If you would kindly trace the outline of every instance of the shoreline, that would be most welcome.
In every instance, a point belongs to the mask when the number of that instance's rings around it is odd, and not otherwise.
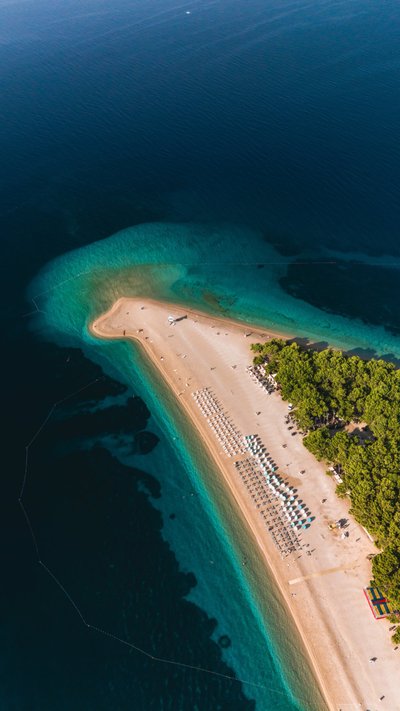
[[[178,430],[194,464],[200,473],[202,483],[207,489],[233,546],[239,564],[244,562],[252,564],[242,570],[262,620],[264,632],[273,640],[273,648],[278,658],[277,667],[285,680],[283,687],[288,691],[278,691],[279,696],[285,693],[299,708],[310,711],[326,711],[327,706],[301,636],[279,586],[271,563],[266,561],[255,540],[253,532],[230,486],[226,486],[225,476],[221,479],[221,467],[214,454],[204,441],[203,436],[188,410],[161,373],[157,364],[140,341],[132,337],[140,365],[151,388],[161,393],[168,403],[169,416]],[[290,647],[296,645],[297,660],[295,666],[291,665],[287,668],[285,651],[288,645],[280,637],[282,619],[290,634]],[[257,681],[240,681],[245,691],[250,686],[249,695],[253,686],[258,685]],[[268,618],[269,606],[278,607],[277,617]],[[308,681],[303,685],[305,676]],[[264,592],[267,584],[268,592]]]
[[[171,382],[162,374],[164,386],[168,388],[174,399],[174,403],[179,410],[181,415],[187,415],[190,427],[200,439],[206,455],[210,459],[219,476],[223,477],[222,485],[224,489],[224,497],[229,499],[229,503],[233,502],[235,506],[235,513],[240,517],[242,526],[252,545],[257,544],[256,550],[252,550],[259,560],[264,569],[267,567],[267,578],[275,587],[280,597],[280,603],[282,607],[289,608],[289,613],[293,619],[295,631],[299,636],[299,644],[303,645],[304,650],[298,650],[307,660],[309,667],[309,672],[313,679],[314,684],[318,685],[318,691],[321,695],[321,687],[324,681],[317,678],[315,666],[315,660],[311,664],[309,658],[312,653],[307,647],[306,641],[301,634],[295,620],[295,615],[290,603],[290,599],[281,584],[274,570],[271,560],[263,554],[262,546],[257,528],[253,526],[242,509],[237,493],[219,460],[217,453],[217,448],[209,437],[206,430],[201,431],[190,410],[181,399],[177,397],[176,391],[171,386]],[[136,339],[132,338],[141,350],[144,357],[148,357],[148,364],[160,374],[157,362],[150,350],[142,343]],[[291,692],[297,703],[307,701],[297,696],[291,688]],[[251,687],[252,682],[242,682],[245,688],[248,683]],[[324,703],[323,708],[331,708]],[[313,711],[317,711],[317,709],[313,707]],[[326,701],[324,694],[323,700]]]
[[[232,463],[226,460],[208,426],[191,397],[194,388],[207,386],[206,378],[219,388],[218,398],[229,400],[228,387],[237,386],[237,372],[231,372],[225,361],[229,355],[231,342],[235,339],[235,353],[250,364],[252,360],[250,343],[271,337],[294,338],[219,316],[213,316],[180,306],[147,299],[119,298],[109,310],[89,324],[89,330],[96,338],[113,339],[132,339],[137,342],[163,379],[195,429],[212,458],[240,513],[242,519],[257,547],[269,574],[273,579],[300,635],[311,669],[329,709],[370,707],[372,692],[376,703],[378,692],[367,684],[370,668],[351,670],[345,642],[351,641],[351,630],[334,617],[332,623],[329,614],[335,589],[326,584],[331,572],[345,584],[345,574],[354,575],[354,569],[363,568],[363,579],[367,573],[365,561],[329,568],[330,557],[323,550],[320,554],[323,572],[316,571],[315,556],[306,559],[300,555],[301,563],[291,553],[290,564],[281,561],[265,528],[261,523],[237,472],[233,471]],[[253,392],[253,385],[247,375],[241,369],[240,374],[246,391],[251,391],[251,411],[242,412],[242,420],[249,433],[263,428],[254,416],[254,400],[263,408],[268,403],[270,417],[277,417],[276,411],[284,412],[285,406],[279,395],[269,396],[265,393]],[[326,477],[317,482],[308,482],[308,487],[318,484],[335,496],[334,507],[347,514],[345,502],[339,501],[332,490],[333,482]],[[311,456],[297,439],[288,438],[295,457],[309,465]],[[222,379],[211,378],[209,357],[217,362],[217,356],[225,368]],[[187,315],[187,319],[176,324],[172,332],[167,321],[168,311],[177,316]],[[221,335],[215,328],[224,328],[224,337],[232,337],[228,346],[221,348],[215,337]],[[363,553],[374,549],[365,534],[357,531],[357,535],[364,536],[362,543]],[[173,354],[171,346],[179,342],[189,353]],[[310,545],[317,545],[318,534],[324,539],[328,537],[324,525],[322,534],[318,528]],[[311,497],[306,482],[300,481],[305,490],[304,499]],[[366,615],[369,611],[360,606],[359,613],[370,623]],[[389,706],[381,703],[380,708],[399,709],[389,702]],[[314,469],[324,469],[315,459]],[[294,569],[288,580],[288,565]],[[282,452],[273,458],[280,464],[278,456],[282,459]],[[204,351],[206,355],[202,362],[199,354]],[[252,332],[245,339],[243,330]],[[184,378],[176,376],[177,368]],[[335,673],[335,679],[330,678],[332,669]],[[275,427],[282,427],[278,419]],[[328,597],[327,605],[321,601]],[[295,476],[288,468],[288,475]],[[235,411],[231,416],[236,420]],[[198,350],[202,343],[203,351]]]

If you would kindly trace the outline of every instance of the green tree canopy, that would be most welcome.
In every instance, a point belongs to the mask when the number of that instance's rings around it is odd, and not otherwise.
[[[338,485],[337,492],[340,496],[351,495],[351,512],[355,518],[375,536],[376,543],[383,550],[374,558],[373,573],[376,582],[400,610],[400,391],[400,372],[393,364],[374,359],[364,360],[356,356],[347,356],[340,352],[329,348],[318,352],[281,339],[272,339],[266,343],[252,345],[258,363],[263,363],[267,373],[274,373],[283,398],[294,405],[292,415],[305,433],[304,444],[318,459],[333,465],[340,470],[343,483]],[[353,423],[352,430],[358,423],[368,430],[368,436],[363,436],[363,431],[350,432],[349,423]]]

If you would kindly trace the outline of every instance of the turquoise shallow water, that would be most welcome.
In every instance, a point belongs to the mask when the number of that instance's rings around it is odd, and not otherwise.
[[[108,306],[120,295],[143,295],[200,306],[206,310],[268,323],[259,307],[266,280],[271,281],[271,265],[266,265],[258,284],[258,295],[253,283],[252,293],[245,289],[234,299],[234,285],[243,269],[250,285],[249,272],[261,273],[254,255],[265,257],[273,251],[257,247],[249,254],[249,231],[228,226],[218,227],[155,224],[140,226],[57,259],[43,270],[30,286],[30,295],[39,311],[33,317],[33,328],[44,337],[64,346],[78,345],[109,374],[124,382],[145,400],[153,414],[152,431],[160,433],[160,443],[152,455],[146,456],[146,469],[160,480],[162,497],[154,503],[163,513],[163,534],[171,545],[183,569],[195,573],[197,584],[188,596],[218,622],[213,638],[227,634],[233,645],[224,651],[224,657],[244,684],[245,693],[257,700],[257,708],[289,709],[293,705],[310,709],[322,706],[295,633],[286,634],[291,627],[274,586],[265,576],[244,530],[218,481],[218,475],[181,417],[174,402],[140,354],[129,344],[99,342],[88,334],[87,326],[90,319]],[[138,466],[137,455],[131,456],[118,447],[114,452],[121,461],[131,466]],[[227,270],[224,264],[229,243],[233,238],[235,250],[230,249],[232,266]],[[170,253],[178,254],[183,262],[176,264],[166,263]],[[242,559],[251,560],[251,567],[243,568]]]
[[[111,237],[65,255],[47,266],[30,286],[29,296],[35,299],[36,306],[45,312],[43,323],[61,332],[86,338],[86,323],[93,315],[106,308],[120,295],[140,295],[183,303],[259,324],[289,334],[325,342],[347,350],[373,352],[380,356],[400,357],[400,345],[397,336],[381,326],[366,323],[362,320],[324,311],[292,295],[283,289],[280,282],[290,269],[311,268],[311,276],[338,262],[338,255],[329,250],[304,251],[300,258],[284,257],[272,248],[257,231],[235,225],[213,225],[157,223],[136,226],[122,231]],[[366,256],[350,254],[344,264],[357,265],[361,275],[373,263],[377,281],[384,280],[387,272],[397,274],[398,266],[396,258],[371,259]],[[363,283],[355,283],[353,288],[362,290]],[[327,283],[327,289],[336,289]]]
[[[323,312],[285,293],[278,282],[294,259],[283,258],[253,230],[232,225],[212,225],[156,223],[137,226],[63,256],[46,266],[30,286],[29,294],[38,311],[33,318],[34,330],[62,345],[82,345],[90,358],[102,364],[106,371],[127,383],[148,402],[155,419],[153,429],[163,431],[162,443],[146,461],[147,468],[160,480],[163,495],[158,502],[164,517],[163,533],[175,552],[183,569],[195,573],[198,583],[189,597],[218,621],[215,638],[228,632],[233,645],[223,654],[240,678],[251,683],[248,688],[259,708],[267,708],[274,697],[275,708],[287,708],[289,688],[304,700],[301,706],[312,708],[320,702],[306,700],[315,687],[297,650],[298,642],[289,643],[276,621],[285,617],[272,584],[267,591],[255,561],[253,575],[247,578],[241,564],[240,540],[246,550],[245,534],[237,531],[235,521],[214,478],[207,473],[210,467],[179,418],[179,414],[160,383],[138,354],[125,344],[103,344],[91,337],[87,330],[88,322],[120,296],[139,295],[182,303],[320,341],[351,350],[400,355],[398,340],[382,328]],[[135,461],[118,451],[118,457],[131,465]],[[169,519],[172,510],[177,518]],[[229,590],[229,606],[225,602]],[[171,255],[180,260],[172,262]]]

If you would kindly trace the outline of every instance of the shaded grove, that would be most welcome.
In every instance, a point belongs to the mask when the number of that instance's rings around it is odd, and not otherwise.
[[[375,583],[382,588],[396,608],[400,609],[400,516],[399,495],[400,473],[400,371],[391,363],[377,359],[364,360],[354,355],[350,356],[329,348],[319,351],[302,347],[298,343],[277,339],[272,339],[264,344],[253,344],[254,363],[263,363],[267,373],[273,375],[283,399],[293,404],[291,415],[304,434],[303,444],[320,460],[332,465],[340,474],[342,481],[335,490],[340,497],[349,497],[351,501],[350,514],[371,533],[380,552],[373,558],[372,569]]]

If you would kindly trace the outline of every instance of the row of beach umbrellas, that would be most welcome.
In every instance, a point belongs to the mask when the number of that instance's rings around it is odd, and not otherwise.
[[[258,435],[246,435],[244,439],[248,449],[253,456],[257,459],[260,467],[264,474],[268,488],[279,499],[284,510],[284,513],[292,528],[303,529],[308,528],[314,518],[306,515],[306,505],[297,499],[294,488],[284,481],[280,476],[276,474],[277,468],[262,441]]]

